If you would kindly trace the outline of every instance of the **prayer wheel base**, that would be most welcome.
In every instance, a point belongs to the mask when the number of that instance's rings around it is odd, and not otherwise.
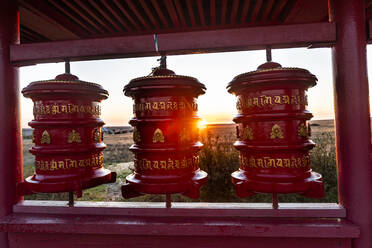
[[[116,181],[116,173],[103,168],[95,170],[88,174],[84,175],[80,175],[68,177],[52,178],[39,178],[35,175],[29,177],[25,179],[23,187],[30,193],[47,193],[70,192],[76,192],[77,197],[81,197],[83,189],[91,188],[105,183],[112,183]]]
[[[165,179],[160,182],[153,182],[147,179],[143,179],[137,174],[133,174],[129,175],[126,179],[127,183],[122,186],[122,193],[123,197],[127,199],[139,196],[143,194],[173,194],[180,193],[188,197],[193,198],[199,198],[200,194],[200,189],[207,181],[207,173],[201,170],[197,170],[191,175],[189,179],[185,180],[181,180],[177,182],[173,181],[168,181]]]
[[[240,170],[232,173],[232,181],[236,188],[236,192],[239,198],[243,198],[251,196],[257,193],[275,193],[282,194],[295,193],[299,193],[307,197],[316,198],[324,198],[324,188],[321,175],[315,172],[311,172],[311,176],[303,179],[299,181],[285,182],[274,182],[258,180],[249,177],[246,172]]]

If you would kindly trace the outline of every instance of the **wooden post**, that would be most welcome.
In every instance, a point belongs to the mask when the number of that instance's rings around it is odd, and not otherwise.
[[[360,226],[361,232],[360,238],[353,241],[353,248],[368,248],[372,247],[372,237],[370,233],[372,229],[372,167],[370,155],[370,144],[371,140],[368,84],[366,62],[366,42],[365,7],[364,0],[335,0],[330,2],[331,10],[331,20],[335,21],[337,30],[336,45],[332,50],[333,62],[334,86],[335,116],[338,184],[339,190],[339,201],[347,210],[347,218],[356,224]]]
[[[13,204],[22,199],[16,195],[16,185],[22,178],[22,150],[21,137],[20,116],[19,93],[19,88],[18,69],[10,64],[10,45],[19,43],[19,16],[17,8],[17,1],[9,0],[4,0],[1,2],[0,15],[0,138],[1,136],[0,148],[0,217],[7,215],[11,213]],[[8,247],[7,233],[0,233],[0,247]]]

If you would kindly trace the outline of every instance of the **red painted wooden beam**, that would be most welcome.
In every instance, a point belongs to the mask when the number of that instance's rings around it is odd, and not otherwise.
[[[151,29],[149,25],[139,11],[136,7],[134,3],[133,4],[132,0],[126,0],[127,5],[128,5],[131,10],[135,15],[137,18],[142,24],[145,28],[146,29]]]
[[[103,16],[110,24],[110,26],[113,25],[117,32],[118,31],[123,31],[121,27],[117,24],[116,20],[113,19],[108,13],[109,12],[104,11],[95,1],[91,1],[89,2],[95,9],[95,10],[99,12],[99,14]],[[100,16],[95,17],[100,20],[100,22],[104,23],[103,19],[102,22]],[[108,4],[106,1],[106,6],[108,6]],[[101,2],[104,4],[105,1],[103,1]],[[105,23],[105,27],[107,26]],[[87,4],[86,2],[85,4]],[[86,9],[88,9],[87,7]],[[93,12],[92,10],[91,12]],[[109,28],[108,30],[110,30]]]
[[[87,25],[83,22],[82,22],[81,18],[76,17],[71,11],[65,11],[60,5],[53,1],[47,2],[55,8],[51,8],[43,1],[38,1],[37,8],[31,8],[37,11],[41,11],[43,13],[41,17],[45,18],[44,16],[52,15],[54,20],[59,23],[60,23],[60,25],[74,31],[75,34],[77,35],[81,34],[82,29],[89,34],[93,34],[97,32],[91,26]],[[25,1],[21,1],[22,5],[24,5],[27,3]],[[69,21],[67,19],[71,19],[73,22]],[[63,12],[66,16],[62,15]],[[75,21],[78,25],[74,24]],[[31,5],[25,5],[28,6],[33,6]],[[67,16],[68,18],[65,17]]]
[[[95,6],[97,6],[99,10],[100,8],[93,2],[95,1],[92,1],[89,3],[93,5],[93,9],[90,7],[86,1],[78,0],[74,0],[77,5],[87,13],[86,17],[92,21],[93,22],[98,22],[104,29],[109,31],[109,33],[114,33],[115,31],[115,26],[111,25],[109,25],[103,20],[101,18],[100,14],[97,13],[93,10]],[[68,1],[72,2],[72,0],[70,0]],[[102,11],[101,14],[102,16]]]
[[[263,13],[261,19],[261,21],[268,21],[267,19],[270,13],[275,2],[274,0],[268,0],[266,3],[266,5]]]
[[[0,138],[1,136],[0,148],[0,217],[11,214],[13,204],[23,199],[17,195],[16,188],[17,184],[22,180],[22,146],[21,135],[22,131],[20,123],[19,73],[18,69],[11,65],[9,60],[10,54],[9,45],[19,43],[19,14],[16,1],[10,0],[1,1],[0,16],[0,121]],[[6,233],[0,233],[0,247],[4,248],[8,248],[8,239]]]
[[[169,26],[167,21],[157,1],[158,0],[151,0],[151,2],[162,23],[162,25],[165,27],[163,28],[168,28]]]
[[[159,50],[170,54],[182,54],[206,52],[216,52],[237,51],[263,49],[269,45],[273,48],[307,47],[313,44],[322,44],[322,46],[334,43],[336,34],[334,23],[316,23],[312,24],[306,24],[279,26],[270,26],[220,30],[187,32],[182,33],[158,34]]]
[[[116,19],[118,21],[124,26],[127,31],[132,31],[132,29],[128,24],[123,18],[123,17],[118,15],[118,14],[107,1],[102,1],[102,3],[108,10]]]
[[[138,23],[134,20],[128,12],[127,9],[124,8],[118,0],[114,0],[112,1],[115,6],[118,7],[121,12],[129,21],[135,28],[137,30],[141,30],[141,28]]]
[[[159,217],[164,216],[183,217],[187,218],[196,217],[211,217],[215,216],[222,217],[237,217],[242,216],[246,217],[259,218],[265,217],[268,218],[293,218],[297,217],[306,218],[346,218],[346,210],[341,206],[335,203],[280,203],[278,209],[273,209],[271,203],[212,203],[182,203],[174,202],[171,209],[165,208],[164,202],[155,203],[151,202],[89,202],[79,201],[75,203],[74,208],[69,208],[65,201],[25,201],[18,204],[13,207],[13,212],[21,214],[54,214],[95,215],[142,216],[155,216]]]
[[[36,233],[44,233],[51,234],[55,233],[64,234],[125,235],[145,235],[175,237],[179,236],[200,237],[214,237],[221,236],[226,237],[233,236],[237,238],[242,237],[269,238],[355,238],[359,237],[359,227],[345,220],[335,219],[291,218],[255,218],[239,216],[240,217],[222,217],[218,216],[208,217],[195,217],[173,216],[170,214],[167,216],[129,216],[107,215],[101,216],[98,211],[98,215],[50,214],[13,214],[6,217],[0,218],[0,232],[7,232]]]
[[[49,6],[47,1],[33,0],[35,1],[19,0],[18,3],[20,12],[21,20],[21,24],[29,25],[33,26],[38,27],[36,30],[47,37],[51,40],[60,39],[59,35],[62,37],[69,37],[66,39],[75,39],[72,37],[79,38],[83,34],[89,34],[89,30],[85,29],[84,25],[77,25],[59,11]]]
[[[234,0],[232,4],[232,7],[230,20],[230,24],[235,24],[237,16],[239,3],[239,0]]]
[[[190,1],[186,1],[187,5],[188,13],[190,18],[191,24],[192,26],[196,26],[196,22],[193,9],[192,4],[192,0],[188,0]]]
[[[104,28],[94,22],[91,18],[83,14],[80,9],[76,6],[74,2],[70,0],[62,0],[64,4],[65,4],[70,8],[77,14],[77,19],[83,19],[93,27],[100,33],[104,33],[106,32]],[[54,2],[55,6],[59,6],[59,4],[55,3]],[[64,12],[65,10],[66,9],[61,8]]]
[[[199,14],[201,25],[201,26],[205,26],[206,25],[204,15],[203,5],[202,1],[197,1],[198,12]]]
[[[168,12],[173,23],[174,28],[175,27],[179,27],[180,25],[179,23],[177,14],[174,6],[172,0],[165,0],[164,3],[166,6]]]
[[[227,5],[227,0],[222,0],[221,15],[221,25],[224,25],[226,23],[226,19]]]
[[[152,12],[147,5],[147,3],[143,0],[139,0],[140,3],[146,14],[152,23],[155,28],[155,30],[161,29],[160,28],[160,27],[157,21],[154,17]]]
[[[213,26],[216,24],[216,5],[215,0],[210,0],[210,25]]]
[[[280,15],[280,14],[282,11],[287,2],[287,0],[282,0],[278,2],[277,2],[273,11],[273,13],[271,17],[272,22],[273,21],[277,20]]]
[[[297,0],[292,8],[289,12],[287,16],[285,18],[284,22],[287,23],[292,21],[298,14],[301,10],[304,5],[305,5],[306,0]]]
[[[258,17],[258,15],[260,11],[263,1],[264,0],[257,0],[256,3],[256,4],[254,8],[252,13],[251,22],[255,22]]]
[[[370,8],[366,8],[366,19],[371,19],[372,17],[372,7],[368,7]]]
[[[48,38],[50,40],[73,39],[78,39],[79,35],[71,31],[67,28],[61,25],[55,20],[51,19],[42,12],[34,8],[30,9],[25,7],[19,7],[20,15],[22,17],[21,21],[21,25],[28,27],[29,29],[36,30],[41,35]],[[86,31],[80,28],[80,32],[86,33]]]
[[[194,237],[188,236],[154,236],[146,233],[140,236],[110,235],[71,234],[71,235],[62,234],[24,233],[10,233],[9,236],[11,248],[40,248],[40,240],[43,247],[52,247],[56,248],[65,247],[83,248],[90,247],[105,247],[116,248],[126,247],[142,247],[187,248],[194,247],[243,248],[251,247],[260,248],[266,248],[270,247],[281,248],[336,248],[351,248],[351,238],[273,238],[269,238],[229,237],[222,236],[210,237],[198,236]]]
[[[353,242],[353,248],[372,248],[372,238],[371,234],[372,226],[372,164],[370,151],[371,135],[371,125],[369,101],[369,91],[367,71],[366,37],[365,0],[335,0],[329,2],[333,10],[330,18],[337,23],[337,41],[332,51],[334,85],[335,133],[339,201],[347,210],[347,218],[361,227],[361,236]]]
[[[372,19],[368,20],[368,43],[371,44],[372,42]]]
[[[241,23],[245,23],[246,17],[247,17],[250,4],[250,1],[249,0],[245,0],[243,5],[241,17],[240,21]]]
[[[177,11],[182,27],[186,27],[186,22],[184,17],[183,10],[181,5],[180,0],[174,0],[174,3],[176,7]]]
[[[275,48],[306,47],[314,43],[323,43],[327,44],[335,42],[335,26],[331,23],[315,23],[313,24],[306,24],[275,26],[258,27],[220,30],[162,34],[158,35],[159,50],[172,54],[185,54],[199,52],[220,52],[246,50],[262,49],[269,45]],[[11,60],[14,64],[21,65],[36,63],[55,62],[62,61],[66,58],[73,60],[84,60],[152,56],[159,55],[155,50],[153,39],[153,35],[143,35],[141,36],[135,36],[91,39],[67,41],[50,42],[15,45],[11,46]]]

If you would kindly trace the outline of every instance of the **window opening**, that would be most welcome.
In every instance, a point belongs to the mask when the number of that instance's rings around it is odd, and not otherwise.
[[[242,199],[237,197],[229,175],[239,167],[237,151],[232,145],[236,139],[236,130],[231,118],[236,114],[235,105],[236,99],[226,91],[226,85],[235,76],[241,73],[253,70],[266,59],[264,51],[242,52],[173,56],[168,56],[168,66],[183,75],[189,75],[197,78],[208,87],[205,95],[198,100],[199,114],[204,120],[200,123],[201,133],[200,139],[204,146],[200,153],[200,167],[208,172],[210,181],[202,188],[200,199],[193,200],[177,195],[172,195],[172,201],[223,202],[272,202],[271,194],[259,194],[255,196]],[[71,62],[71,68],[82,80],[98,82],[109,91],[110,95],[108,101],[102,103],[102,118],[106,123],[103,129],[104,133],[104,141],[107,145],[104,155],[104,166],[110,170],[118,173],[117,183],[104,185],[84,191],[83,197],[77,200],[92,201],[125,201],[121,195],[120,186],[125,182],[125,178],[133,168],[133,156],[128,149],[132,143],[133,135],[133,129],[127,124],[132,115],[132,100],[122,94],[122,89],[131,79],[148,74],[148,70],[157,64],[157,57],[79,62]],[[323,175],[326,191],[326,197],[320,200],[307,198],[296,195],[279,195],[279,203],[286,202],[337,202],[337,186],[333,123],[332,79],[329,49],[283,49],[273,51],[273,55],[276,61],[286,66],[294,66],[307,69],[318,77],[318,85],[309,91],[309,110],[315,115],[310,124],[312,134],[311,138],[317,145],[311,153],[311,168]],[[32,146],[31,139],[32,135],[26,123],[32,119],[32,103],[22,97],[24,172],[24,177],[33,173],[33,159],[27,150]],[[52,78],[63,70],[62,63],[32,66],[21,68],[21,88],[25,87],[28,83],[35,80]],[[68,200],[68,192],[59,194],[37,194],[26,196],[25,199],[50,200]],[[165,195],[145,195],[128,201],[146,201],[165,202]]]

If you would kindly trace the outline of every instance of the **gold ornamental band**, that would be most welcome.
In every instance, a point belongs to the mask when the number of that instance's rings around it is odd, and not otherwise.
[[[49,161],[43,160],[35,160],[35,168],[41,171],[53,171],[64,170],[82,168],[97,167],[101,167],[103,163],[103,155],[95,155],[97,156],[92,156],[91,158],[75,160],[67,158],[63,160],[54,160],[54,159]]]
[[[85,113],[93,115],[99,117],[101,114],[101,107],[98,105],[94,106],[88,105],[82,105],[68,104],[64,105],[52,104],[50,105],[36,104],[33,109],[33,113],[35,116],[50,115],[68,114],[79,113]]]
[[[169,160],[149,160],[144,158],[139,160],[135,159],[134,161],[134,165],[136,169],[141,170],[167,170],[188,169],[197,169],[199,164],[199,156],[194,156],[190,158],[183,157],[185,158],[177,160],[176,160],[169,158],[167,159]]]
[[[198,107],[197,103],[193,103],[191,104],[187,102],[182,101],[178,102],[174,101],[167,101],[169,102],[161,101],[158,102],[154,101],[156,102],[151,102],[137,103],[133,105],[133,110],[134,112],[143,111],[158,111],[160,110],[175,111],[188,109],[187,110],[197,111]]]
[[[239,158],[241,166],[242,169],[259,168],[306,168],[310,166],[310,157],[309,155],[305,155],[297,157],[293,156],[289,158],[275,158],[266,156],[264,157],[256,157],[250,156],[249,158],[243,155],[240,155]]]
[[[262,107],[276,105],[298,105],[307,106],[308,104],[307,96],[305,95],[295,95],[291,96],[287,95],[276,95],[274,96],[262,95],[259,97],[249,97],[243,101],[242,102],[241,96],[239,96],[236,104],[237,110],[239,110],[256,107]]]

